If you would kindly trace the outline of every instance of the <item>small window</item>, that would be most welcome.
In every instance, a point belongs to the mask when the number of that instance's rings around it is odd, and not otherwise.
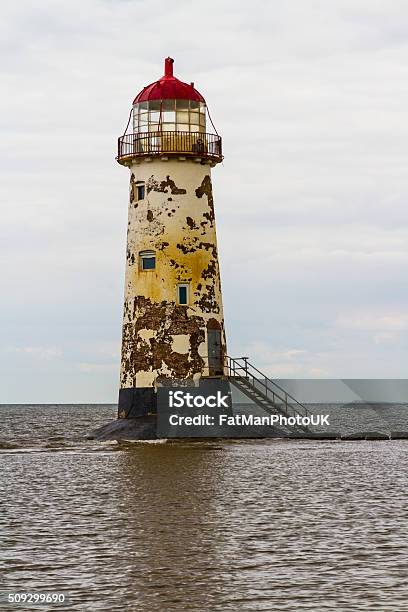
[[[162,107],[163,111],[174,110],[175,108],[175,99],[168,99],[162,101]]]
[[[187,284],[179,284],[177,287],[177,300],[179,305],[188,305],[189,297],[189,285]]]
[[[177,110],[188,110],[189,108],[189,100],[179,99],[177,99],[176,102],[176,106]]]
[[[141,270],[154,270],[156,267],[156,263],[155,252],[153,251],[142,251],[144,252],[140,252],[139,256],[140,260],[140,266]]]
[[[143,183],[136,183],[136,192],[137,200],[143,200],[145,197],[145,184]]]
[[[150,111],[160,111],[161,105],[161,101],[159,100],[155,100],[157,101],[149,101],[149,107]]]
[[[175,123],[176,117],[176,113],[173,111],[165,111],[164,113],[163,111],[162,119],[164,123]]]

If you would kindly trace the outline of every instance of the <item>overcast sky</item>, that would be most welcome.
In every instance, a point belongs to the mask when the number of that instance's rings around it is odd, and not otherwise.
[[[2,5],[1,31],[1,140],[2,272],[0,369],[2,402],[115,402],[118,390],[129,172],[115,162],[116,137],[124,131],[132,99],[141,88],[163,75],[163,57],[174,56],[176,76],[195,85],[205,97],[224,144],[225,162],[212,170],[229,352],[233,356],[247,355],[272,376],[287,378],[328,377],[404,378],[407,374],[408,325],[407,294],[408,226],[408,3],[394,0],[350,0],[214,1],[111,0],[21,1]]]

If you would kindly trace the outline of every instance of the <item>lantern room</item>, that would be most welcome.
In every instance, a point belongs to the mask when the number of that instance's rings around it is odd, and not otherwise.
[[[166,99],[162,100],[154,100],[139,102],[133,105],[132,113],[133,117],[133,133],[156,132],[161,131],[166,132],[171,131],[206,133],[206,107],[205,103],[194,100],[184,99]]]
[[[129,160],[153,155],[168,156],[194,157],[198,161],[206,161],[212,165],[222,160],[221,137],[217,134],[208,133],[206,128],[208,119],[216,131],[209,116],[205,99],[195,88],[193,83],[187,84],[173,76],[173,59],[169,57],[165,59],[164,76],[144,88],[134,99],[127,127],[123,136],[119,138],[117,162],[127,165]],[[127,132],[131,127],[132,133]]]

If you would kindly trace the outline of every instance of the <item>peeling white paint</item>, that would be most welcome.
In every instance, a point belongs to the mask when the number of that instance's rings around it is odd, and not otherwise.
[[[196,192],[203,184],[207,185],[211,170],[209,165],[196,163],[192,160],[180,161],[172,157],[164,163],[159,158],[151,158],[148,164],[145,159],[137,160],[129,167],[135,182],[144,181],[146,185],[145,200],[129,202],[129,216],[125,288],[125,304],[124,325],[128,331],[122,349],[121,387],[142,387],[151,386],[157,377],[166,376],[173,378],[192,378],[196,381],[202,375],[208,375],[208,352],[206,328],[208,321],[215,320],[220,324],[225,345],[222,301],[215,221],[206,193],[198,197]],[[165,355],[160,364],[154,371],[148,371],[146,361],[153,359],[152,355],[146,356],[153,339],[157,341],[156,350],[165,350],[165,337],[169,337],[168,351],[180,356],[186,356],[184,361],[173,360]],[[152,249],[156,254],[156,268],[152,270],[142,270],[139,263],[139,252]],[[177,283],[189,283],[190,303],[188,307],[177,305]],[[180,333],[174,328],[186,326],[185,321],[191,321],[190,330],[199,329],[202,339],[193,349],[190,341],[192,332]],[[135,299],[144,298],[144,303],[152,304],[152,308],[139,308]],[[161,308],[160,321],[152,314]],[[143,327],[132,335],[132,329],[137,329],[142,319]],[[148,185],[155,185],[149,192]]]
[[[154,330],[148,329],[141,329],[137,332],[141,339],[147,341],[154,337],[156,335],[155,334]]]
[[[142,371],[138,371],[137,375],[136,384],[137,387],[153,387],[156,376],[154,371],[146,371],[140,370]]]
[[[180,354],[188,354],[190,347],[190,336],[178,334],[179,335],[173,335],[172,346],[172,350]]]

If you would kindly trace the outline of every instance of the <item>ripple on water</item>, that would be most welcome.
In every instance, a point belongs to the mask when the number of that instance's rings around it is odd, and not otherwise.
[[[226,612],[261,610],[294,611],[359,610],[403,612],[408,609],[408,551],[406,531],[408,441],[368,442],[331,442],[264,440],[257,441],[171,442],[159,444],[97,443],[82,438],[88,431],[114,417],[114,407],[82,407],[9,408],[2,421],[8,435],[2,434],[0,496],[2,504],[0,523],[2,584],[10,591],[65,592],[68,602],[64,609],[77,611],[112,610]]]

